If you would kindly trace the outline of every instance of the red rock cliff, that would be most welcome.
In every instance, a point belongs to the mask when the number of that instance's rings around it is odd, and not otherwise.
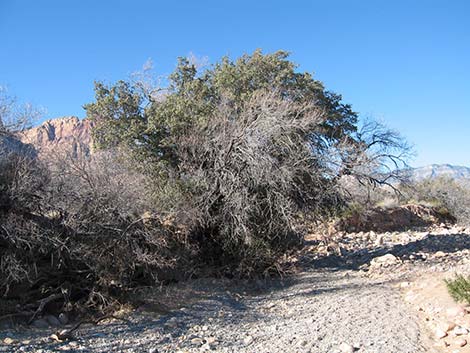
[[[82,155],[87,155],[91,153],[91,134],[92,122],[86,119],[82,120],[73,116],[71,117],[65,117],[49,120],[45,122],[41,125],[22,132],[20,136],[21,142],[32,144],[37,150],[40,156],[43,156],[50,153],[65,151],[71,153],[75,157]]]

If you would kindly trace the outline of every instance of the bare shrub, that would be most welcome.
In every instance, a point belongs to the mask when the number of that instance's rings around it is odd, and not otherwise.
[[[443,213],[449,213],[456,218],[459,224],[466,225],[470,225],[470,188],[464,184],[450,178],[442,177],[440,178],[423,180],[403,189],[404,194],[406,198],[415,202],[428,205],[439,209]]]
[[[309,134],[316,129],[322,121],[322,113],[313,105],[302,105],[284,100],[274,93],[256,93],[240,111],[222,102],[205,124],[183,135],[176,140],[178,160],[177,175],[186,199],[185,207],[180,212],[193,211],[189,218],[203,258],[217,265],[235,266],[229,272],[246,275],[268,271],[275,258],[301,240],[300,235],[294,229],[296,221],[302,212],[323,212],[331,202],[331,198],[335,193],[324,176],[322,156],[316,155],[309,142]]]
[[[146,201],[145,181],[142,176],[126,168],[125,163],[115,152],[98,153],[88,159],[58,158],[40,175],[36,169],[33,175],[44,182],[39,189],[35,183],[35,197],[25,194],[32,184],[28,173],[18,173],[14,182],[15,188],[10,190],[15,197],[13,204],[2,216],[2,225],[0,229],[0,250],[2,254],[0,265],[0,288],[7,297],[16,298],[23,304],[51,295],[59,295],[55,301],[63,306],[71,302],[96,309],[104,309],[126,293],[128,289],[140,285],[152,285],[183,278],[194,268],[190,262],[189,248],[181,231],[171,224],[163,224],[164,216],[156,213]],[[24,196],[26,200],[34,200],[34,208],[20,201]],[[28,165],[24,165],[25,170],[32,172]]]
[[[10,95],[5,87],[0,86],[0,133],[21,131],[30,127],[32,123],[39,119],[42,114],[41,110],[34,107],[29,103],[19,104],[16,98]]]

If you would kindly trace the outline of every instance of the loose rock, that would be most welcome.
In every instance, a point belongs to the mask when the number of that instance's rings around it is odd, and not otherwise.
[[[248,336],[244,338],[243,343],[246,345],[250,345],[254,340],[252,336]]]
[[[353,353],[354,351],[354,347],[351,345],[346,343],[342,343],[339,347],[340,351],[343,353]]]
[[[447,336],[447,332],[439,328],[437,330],[436,328],[435,334],[436,338],[441,339]]]
[[[9,345],[14,343],[16,341],[12,339],[13,338],[8,337],[4,339],[3,342],[4,344]]]
[[[375,258],[370,262],[371,266],[378,267],[382,266],[386,266],[395,264],[399,262],[398,258],[396,257],[392,254],[385,254],[387,255],[380,256]]]
[[[454,328],[453,333],[457,336],[464,335],[468,334],[468,330],[466,328],[459,326],[458,326]]]

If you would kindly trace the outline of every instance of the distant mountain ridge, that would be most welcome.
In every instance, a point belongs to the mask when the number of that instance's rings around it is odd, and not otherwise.
[[[470,181],[470,167],[462,166],[457,166],[449,164],[434,164],[426,166],[415,168],[411,168],[409,172],[412,180],[417,181],[421,181],[425,179],[433,179],[441,177],[448,177],[455,180],[460,181]]]

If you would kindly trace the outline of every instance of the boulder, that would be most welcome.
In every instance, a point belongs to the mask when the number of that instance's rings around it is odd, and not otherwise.
[[[372,259],[370,265],[376,267],[385,266],[397,264],[400,261],[397,257],[392,254],[385,254],[387,255],[380,256],[373,259]]]

